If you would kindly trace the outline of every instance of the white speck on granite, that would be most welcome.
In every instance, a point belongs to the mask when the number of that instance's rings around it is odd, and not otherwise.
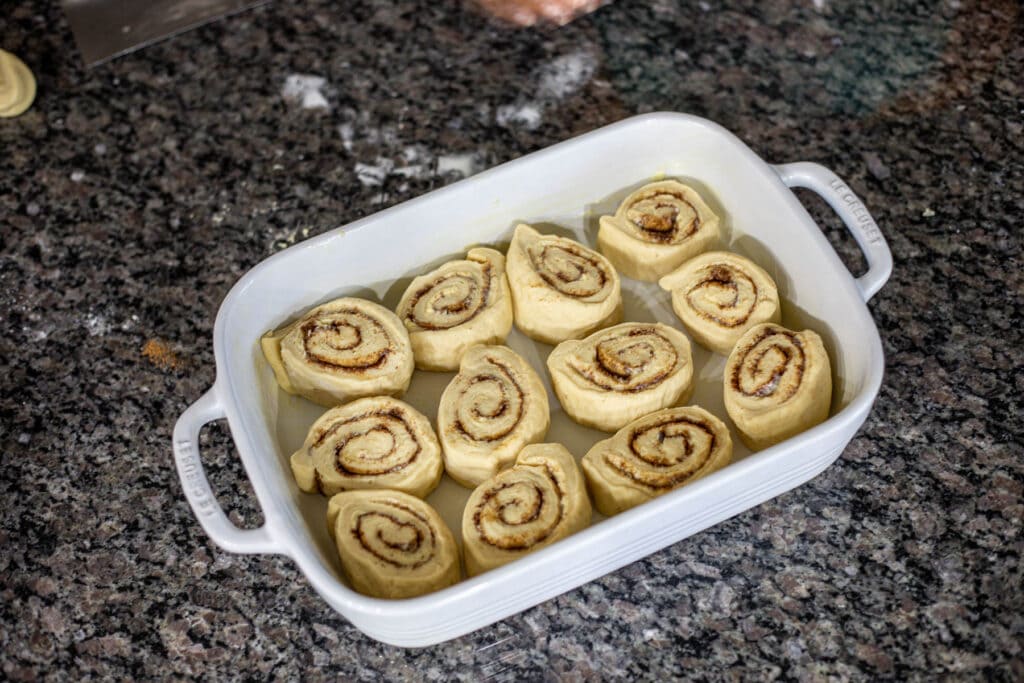
[[[314,75],[292,74],[287,76],[281,90],[281,96],[286,102],[297,103],[304,109],[322,109],[329,110],[330,106],[322,91],[327,82],[324,77]]]
[[[91,313],[86,317],[85,324],[90,336],[102,336],[108,333],[111,327],[107,319],[100,315]]]
[[[452,172],[460,174],[464,177],[468,177],[476,173],[478,167],[475,155],[470,153],[442,155],[437,158],[437,173],[442,174]]]
[[[537,90],[538,102],[523,101],[498,107],[494,118],[499,125],[506,128],[521,128],[527,130],[535,130],[543,119],[544,110],[547,106],[576,92],[591,80],[596,70],[597,60],[591,53],[580,50],[559,57],[535,70],[531,77],[539,83]]]
[[[539,126],[542,120],[542,113],[541,109],[538,105],[531,103],[524,103],[526,104],[505,105],[498,108],[496,115],[496,122],[500,125],[507,128],[520,127],[528,130],[532,130]]]
[[[343,123],[338,126],[338,131],[341,137],[343,146],[346,150],[351,151],[353,145],[354,135],[354,126],[350,123]]]
[[[408,162],[413,162],[419,160],[425,152],[417,146],[414,145],[403,148],[401,155],[404,160]]]
[[[424,175],[425,167],[420,164],[411,164],[411,165],[400,167],[395,167],[393,170],[393,174],[408,178],[418,178]]]
[[[382,157],[377,157],[375,165],[358,162],[355,165],[354,169],[360,182],[367,187],[372,187],[381,185],[384,180],[394,167],[393,161]]]
[[[597,63],[593,54],[581,50],[557,58],[540,68],[537,73],[539,81],[539,93],[543,96],[558,99],[562,99],[574,93],[589,82],[596,70]]]

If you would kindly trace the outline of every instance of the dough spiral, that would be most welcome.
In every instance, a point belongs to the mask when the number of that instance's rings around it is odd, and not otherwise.
[[[545,443],[526,446],[516,460],[515,466],[498,474],[477,487],[470,496],[463,513],[462,528],[464,555],[467,573],[472,576],[500,566],[585,528],[590,522],[592,510],[583,479],[573,456],[560,444]]]
[[[507,270],[512,296],[516,326],[531,338],[546,343],[555,344],[570,338],[579,338],[597,329],[618,322],[623,315],[619,276],[605,257],[573,240],[552,235],[543,235],[529,225],[519,224],[516,229],[508,253]]]
[[[708,249],[719,240],[720,220],[695,189],[673,179],[647,184],[626,197],[613,216],[601,216],[598,237],[598,248],[624,276],[644,281],[656,281],[687,260]]]
[[[302,396],[324,406],[331,406],[365,396],[386,395],[401,396],[409,386],[413,370],[413,356],[408,334],[396,315],[382,306],[357,298],[340,298],[314,308],[289,325],[264,335],[261,344],[264,355],[272,367],[279,385],[288,393]]]
[[[818,424],[827,418],[831,401],[832,385],[830,361],[820,336],[809,330],[795,332],[779,325],[767,323],[752,328],[740,338],[727,361],[724,373],[724,399],[726,410],[738,429],[741,439],[752,449],[763,449]]]
[[[610,516],[631,508],[700,478],[727,465],[732,455],[732,441],[725,423],[696,405],[657,411],[630,423],[608,439],[596,443],[583,458],[581,464],[597,508],[602,514]]]
[[[549,356],[547,362],[554,390],[567,414],[578,423],[605,431],[614,431],[642,415],[685,401],[690,392],[693,369],[690,343],[682,332],[661,323],[623,323],[594,333],[582,341],[569,340],[558,345]]]
[[[658,285],[672,293],[673,308],[686,328],[698,343],[715,352],[727,355],[744,332],[761,322],[780,322],[780,304],[776,285],[768,273],[748,259],[730,252],[708,252],[690,260],[677,270],[661,279]]]
[[[327,411],[311,427],[303,446],[291,456],[291,467],[300,490],[331,496],[341,491],[363,489],[396,489],[424,499],[436,487],[443,473],[440,446],[428,419],[406,403],[390,397],[378,397],[361,399]]]
[[[512,326],[513,318],[511,296],[505,272],[505,258],[501,253],[489,248],[470,249],[465,260],[454,260],[425,275],[415,278],[406,290],[397,308],[397,314],[408,330],[417,368],[425,370],[448,371],[456,369],[465,350],[475,344],[503,343]]]
[[[458,550],[453,535],[435,510],[424,501],[399,491],[384,490],[380,491],[351,491],[340,493],[330,499],[327,512],[328,531],[336,544],[344,575],[355,590],[366,595],[383,598],[409,598],[435,591],[454,584],[461,578]]]
[[[546,390],[539,377],[523,358],[506,346],[474,346],[463,357],[459,372],[443,392],[438,407],[438,431],[446,469],[450,476],[463,486],[472,487],[489,478],[510,464],[525,445],[542,440],[547,433],[550,417]]]

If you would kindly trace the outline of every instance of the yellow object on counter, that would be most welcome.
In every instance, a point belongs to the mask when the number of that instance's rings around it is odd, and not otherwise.
[[[36,93],[36,82],[32,73],[20,59],[10,53],[0,49],[0,118],[8,118],[18,116],[26,111],[34,101]]]

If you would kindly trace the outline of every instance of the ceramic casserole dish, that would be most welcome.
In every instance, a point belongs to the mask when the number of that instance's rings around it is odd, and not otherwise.
[[[183,413],[174,430],[174,455],[185,493],[205,532],[224,550],[241,553],[277,553],[291,557],[325,601],[371,637],[399,646],[423,646],[451,639],[518,612],[603,575],[780,494],[812,478],[834,461],[863,423],[878,392],[883,374],[883,350],[866,302],[887,280],[893,263],[886,242],[866,209],[845,183],[824,167],[807,162],[770,166],[727,130],[706,120],[673,112],[637,116],[519,159],[298,244],[267,259],[243,276],[222,303],[214,327],[216,384]],[[589,528],[522,559],[430,595],[406,600],[374,600],[347,587],[325,525],[326,498],[298,491],[287,458],[301,443],[309,426],[324,409],[280,391],[259,349],[258,338],[314,305],[344,295],[362,296],[393,308],[410,280],[478,244],[506,246],[515,225],[522,220],[594,245],[599,215],[611,213],[634,188],[661,177],[675,177],[698,188],[723,218],[727,248],[753,259],[775,278],[783,303],[783,324],[794,329],[812,328],[821,335],[832,360],[834,389],[830,417],[825,422],[778,445],[753,454],[736,439],[733,463],[720,471],[608,520],[597,516]],[[198,433],[205,423],[225,417],[265,517],[264,527],[244,531],[233,525],[217,503],[204,474],[198,450]],[[866,255],[868,271],[859,278],[852,277],[791,189],[805,186],[822,196],[840,216]],[[655,285],[622,278],[625,320],[660,321],[681,328],[666,294]],[[720,416],[735,431],[723,407],[722,372],[726,359],[693,345],[695,393],[690,401]],[[546,441],[563,442],[578,458],[605,435],[569,421],[548,385],[553,421]],[[434,421],[439,395],[453,374],[417,372],[405,399]],[[456,535],[468,491],[447,478],[429,498]],[[548,381],[544,362],[551,349],[513,330],[508,341]]]

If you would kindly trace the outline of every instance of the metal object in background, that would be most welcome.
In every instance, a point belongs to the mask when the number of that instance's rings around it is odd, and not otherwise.
[[[91,66],[214,20],[265,3],[270,0],[61,0],[78,46],[86,65]]]

